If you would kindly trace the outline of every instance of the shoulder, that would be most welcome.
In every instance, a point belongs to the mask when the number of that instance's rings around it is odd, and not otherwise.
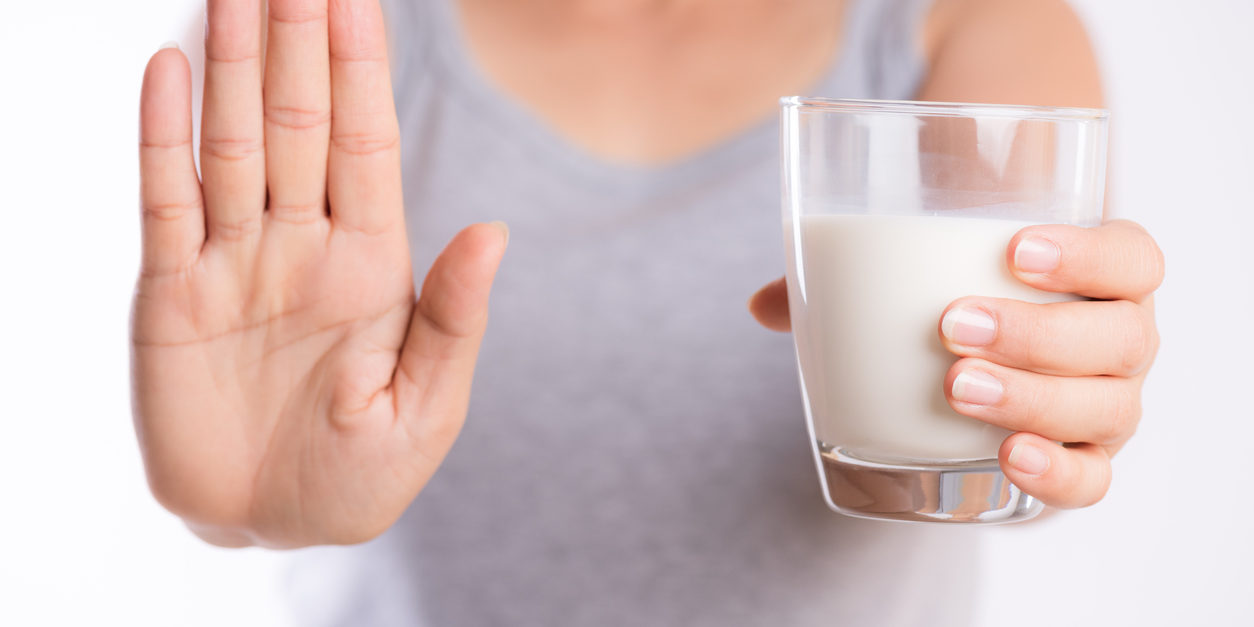
[[[1068,106],[1100,106],[1102,102],[1099,72],[1090,41],[1081,20],[1064,0],[936,0],[925,21],[921,37],[930,70],[921,94],[926,99]]]

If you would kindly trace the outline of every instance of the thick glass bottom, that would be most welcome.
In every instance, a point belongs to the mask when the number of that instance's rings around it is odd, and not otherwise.
[[[957,462],[953,463],[911,462],[884,463],[862,459],[844,450],[817,443],[821,482],[828,505],[837,512],[856,517],[900,521],[980,524],[996,524],[1026,520],[1038,515],[1044,506],[1033,497],[1022,492],[1001,473],[996,459]]]

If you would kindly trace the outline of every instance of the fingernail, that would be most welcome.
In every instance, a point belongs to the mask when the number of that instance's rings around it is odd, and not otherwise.
[[[1052,271],[1058,267],[1060,260],[1060,248],[1053,242],[1039,237],[1028,237],[1021,240],[1016,247],[1014,254],[1014,263],[1019,270],[1030,273],[1046,273]]]
[[[980,405],[993,405],[1001,400],[1004,390],[1002,384],[994,377],[984,372],[977,370],[964,370],[957,375],[952,383],[951,392],[954,399],[962,402]]]
[[[504,238],[505,244],[508,245],[510,238],[510,230],[508,226],[505,222],[501,221],[494,221],[490,223],[500,229]]]
[[[968,346],[981,346],[989,344],[996,338],[996,325],[992,317],[986,313],[978,309],[963,307],[958,307],[948,310],[941,321],[942,332],[952,343]]]
[[[177,41],[168,41],[159,48],[159,50],[174,49],[181,49]]]
[[[1050,466],[1050,459],[1046,454],[1037,448],[1026,444],[1016,444],[1008,456],[1008,463],[1017,470],[1023,473],[1036,476],[1044,474]]]

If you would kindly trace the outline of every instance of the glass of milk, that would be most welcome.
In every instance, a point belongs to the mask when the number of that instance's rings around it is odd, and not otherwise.
[[[1107,114],[1104,110],[916,102],[849,100],[791,97],[782,100],[783,211],[789,302],[802,390],[823,492],[833,510],[858,517],[927,522],[993,523],[1023,520],[1039,514],[1041,504],[1012,485],[1000,472],[996,454],[1008,431],[953,412],[943,395],[943,378],[956,358],[943,348],[937,332],[943,308],[959,297],[977,295],[1045,302],[1077,299],[1073,295],[1041,292],[1018,282],[1007,269],[1006,250],[1011,237],[1024,226],[1049,222],[1095,227],[1101,220],[1105,178]]]

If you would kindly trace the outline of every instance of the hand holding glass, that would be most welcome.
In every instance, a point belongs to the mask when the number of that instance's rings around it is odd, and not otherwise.
[[[789,302],[806,409],[825,497],[835,511],[862,517],[916,521],[986,523],[1024,520],[1039,513],[1041,504],[1012,485],[998,469],[997,450],[1009,431],[959,415],[948,406],[941,385],[954,358],[939,340],[938,316],[952,300],[971,294],[1043,303],[1077,299],[1073,295],[1043,292],[1019,283],[1006,267],[1006,246],[1023,226],[1051,222],[1093,227],[1101,221],[1105,171],[1107,113],[1101,110],[932,103],[786,98],[782,103],[784,226]]]

